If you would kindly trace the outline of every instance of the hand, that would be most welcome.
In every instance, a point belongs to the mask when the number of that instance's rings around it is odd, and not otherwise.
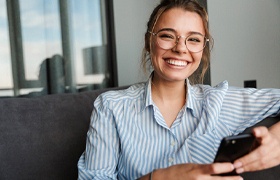
[[[192,180],[202,180],[200,179],[207,180],[242,180],[242,177],[238,176],[211,176],[215,174],[220,174],[230,172],[234,170],[234,168],[233,164],[229,163],[215,163],[213,164],[182,164],[176,165],[163,169],[161,169],[154,171],[153,176],[153,180],[161,179],[165,179],[172,180],[172,179],[177,180],[185,179]]]
[[[253,129],[253,133],[257,139],[259,146],[253,151],[247,155],[241,158],[237,159],[234,163],[234,167],[236,168],[236,172],[238,173],[242,173],[248,171],[254,171],[261,170],[269,168],[276,166],[280,164],[280,142],[279,129],[276,128],[270,131],[265,127],[258,127]],[[279,128],[279,124],[278,127]]]

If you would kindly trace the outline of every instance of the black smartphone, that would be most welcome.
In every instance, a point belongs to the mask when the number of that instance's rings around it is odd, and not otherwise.
[[[231,136],[223,138],[221,142],[220,146],[215,157],[214,162],[233,162],[237,159],[247,154],[253,150],[256,146],[256,139],[254,135],[252,134],[241,134],[239,135]],[[237,174],[234,170],[233,172],[222,174],[219,175],[226,176],[233,175],[237,175]]]

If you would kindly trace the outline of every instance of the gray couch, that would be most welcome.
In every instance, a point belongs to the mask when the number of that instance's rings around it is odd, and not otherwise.
[[[93,101],[100,93],[109,90],[104,89],[74,94],[51,95],[35,98],[10,98],[0,99],[0,180],[71,180],[77,179],[77,162],[85,147],[86,135],[89,124]],[[245,179],[250,179],[255,180],[260,179],[273,180],[280,179],[280,166],[268,170],[244,174]],[[268,126],[278,121],[280,118],[271,118],[261,122]]]

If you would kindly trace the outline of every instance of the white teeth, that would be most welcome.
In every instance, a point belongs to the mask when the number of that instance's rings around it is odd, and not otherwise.
[[[170,59],[166,60],[167,63],[178,66],[186,66],[188,63],[185,61],[175,60]]]

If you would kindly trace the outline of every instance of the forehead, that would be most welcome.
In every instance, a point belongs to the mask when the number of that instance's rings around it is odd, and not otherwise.
[[[183,34],[187,34],[189,32],[198,32],[205,35],[205,31],[202,19],[197,13],[193,12],[187,11],[181,8],[172,8],[162,13],[162,14],[159,18],[155,26],[154,31],[156,32],[163,28],[170,28],[174,29],[177,33]]]

